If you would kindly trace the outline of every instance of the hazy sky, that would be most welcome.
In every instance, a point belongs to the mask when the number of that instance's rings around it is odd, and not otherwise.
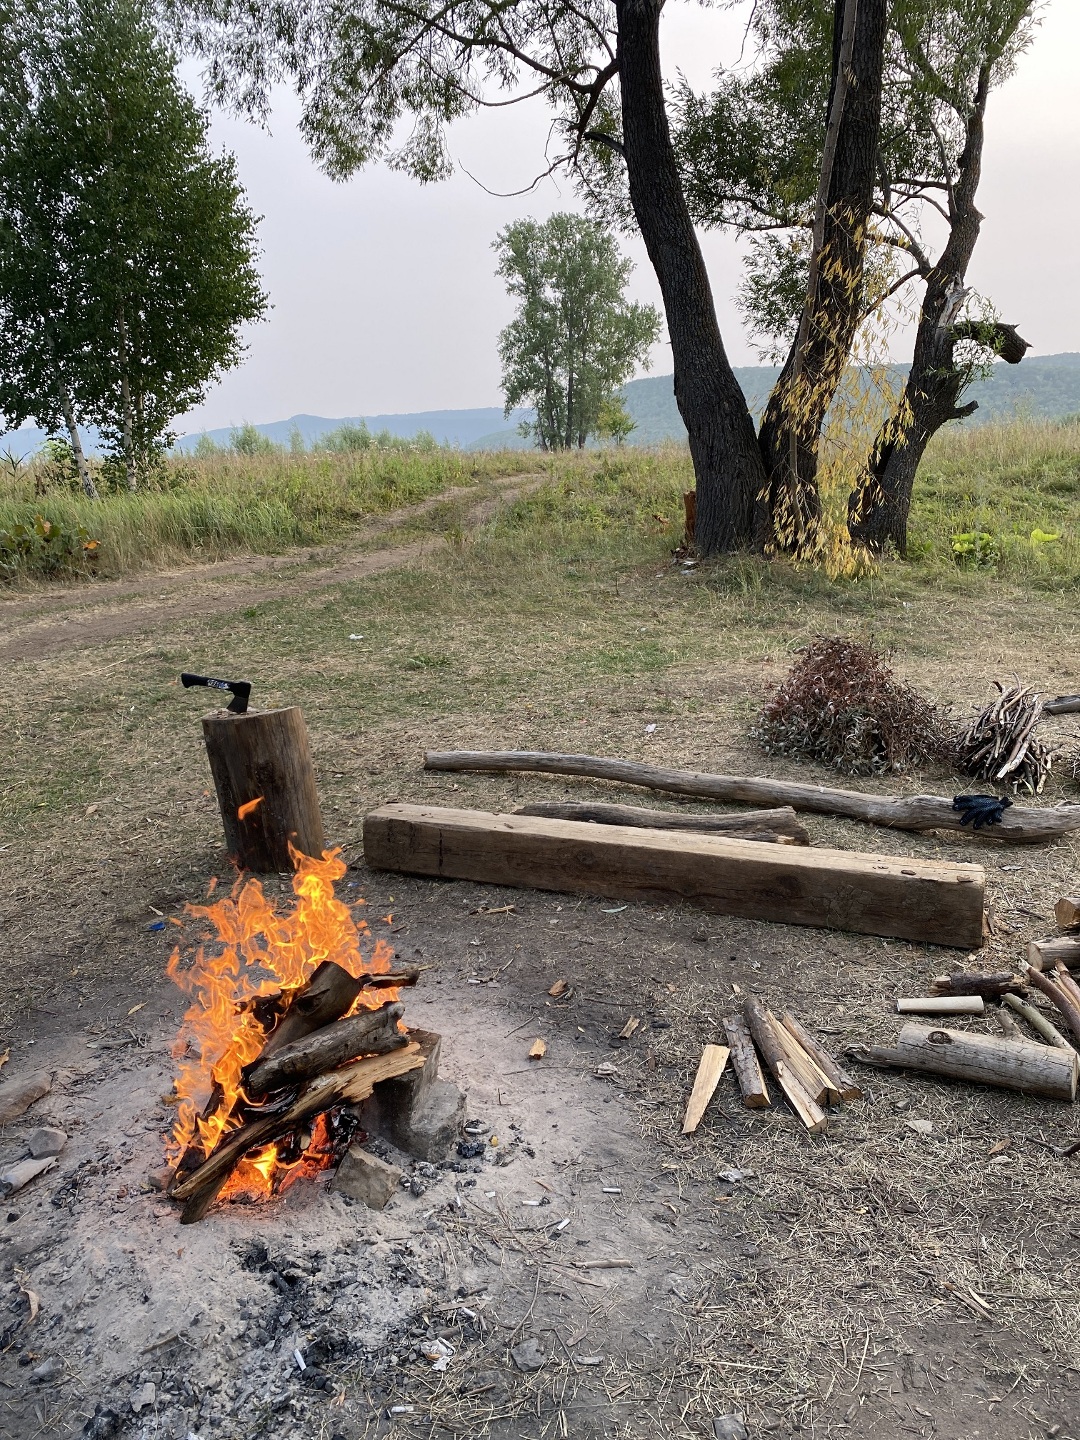
[[[225,115],[214,118],[214,141],[232,149],[260,225],[263,276],[273,304],[268,320],[250,330],[248,357],[177,428],[184,431],[280,419],[302,411],[331,417],[501,404],[496,339],[512,310],[495,274],[491,243],[500,228],[515,218],[577,207],[570,185],[549,181],[527,196],[510,199],[491,197],[460,169],[449,181],[426,187],[377,165],[342,186],[319,174],[295,131],[296,101],[283,93],[269,133]],[[1075,0],[1049,0],[1042,26],[1013,79],[991,96],[980,206],[986,218],[969,279],[1032,344],[1035,355],[1080,349],[1080,291],[1076,260],[1080,230],[1080,116],[1076,77],[1080,59],[1080,4]],[[454,158],[491,190],[519,190],[540,171],[548,124],[547,111],[535,103],[479,115],[450,132]],[[669,0],[661,28],[665,74],[682,70],[697,88],[706,88],[713,70],[737,57],[744,23],[737,16],[678,0]],[[733,364],[757,363],[732,300],[740,276],[736,246],[730,239],[710,233],[703,240],[725,341]],[[659,293],[640,240],[625,243],[635,264],[634,297],[659,303]],[[654,374],[671,371],[670,351],[661,340],[650,359]]]

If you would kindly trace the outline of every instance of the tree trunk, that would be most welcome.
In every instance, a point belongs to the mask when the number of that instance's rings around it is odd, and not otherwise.
[[[878,433],[861,481],[849,499],[849,530],[852,538],[878,553],[892,545],[902,555],[906,553],[908,523],[915,476],[929,441],[946,422],[972,414],[978,403],[959,404],[960,396],[972,378],[969,370],[955,362],[955,346],[965,335],[965,327],[953,324],[966,295],[965,276],[980,233],[982,216],[974,204],[981,175],[985,112],[991,77],[989,61],[981,69],[967,124],[965,142],[950,200],[950,235],[938,263],[928,273],[911,369],[899,405]],[[1010,363],[1018,363],[1027,347],[1011,326],[1001,326],[1002,356]]]
[[[98,499],[98,494],[94,481],[90,473],[82,446],[75,419],[71,396],[65,384],[61,381],[59,387],[60,402],[72,449],[84,493],[90,499]]]
[[[821,513],[817,476],[822,427],[849,360],[863,305],[862,280],[868,222],[873,204],[880,128],[882,78],[887,17],[887,0],[835,0],[833,73],[806,301],[793,347],[765,409],[759,439],[770,484],[755,517],[757,544],[797,553],[813,543]]]
[[[697,486],[696,546],[705,555],[745,548],[751,544],[755,503],[767,480],[749,409],[729,362],[721,338],[707,271],[683,192],[668,125],[659,50],[659,22],[662,0],[616,0],[624,150],[632,206],[662,293],[672,350],[676,401],[687,429]]]
[[[117,320],[120,355],[120,386],[121,390],[123,443],[127,489],[133,493],[137,488],[134,451],[133,420],[132,399],[129,372],[130,358],[127,329],[122,305],[117,312]]]

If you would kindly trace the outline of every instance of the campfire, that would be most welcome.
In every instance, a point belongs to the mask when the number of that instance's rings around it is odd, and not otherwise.
[[[294,905],[287,913],[273,907],[257,878],[241,874],[228,897],[188,909],[214,928],[186,966],[178,948],[169,960],[168,975],[192,998],[176,1042],[178,1114],[169,1147],[171,1197],[183,1205],[182,1222],[201,1220],[216,1198],[258,1200],[278,1193],[299,1178],[337,1165],[361,1127],[357,1106],[385,1082],[408,1075],[415,1083],[404,1088],[416,1102],[423,1082],[429,1088],[438,1056],[437,1037],[405,1029],[399,991],[417,982],[418,970],[393,970],[394,951],[334,895],[334,884],[347,870],[335,851],[316,859],[292,850]]]

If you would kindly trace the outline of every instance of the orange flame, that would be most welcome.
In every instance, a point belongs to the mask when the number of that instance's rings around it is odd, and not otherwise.
[[[282,993],[286,1002],[323,961],[333,961],[353,975],[388,971],[394,952],[383,939],[375,942],[368,957],[361,952],[361,940],[371,933],[334,894],[334,883],[347,872],[339,851],[325,852],[320,860],[290,849],[296,869],[291,882],[297,903],[286,913],[274,908],[257,879],[242,874],[227,897],[213,904],[186,906],[187,914],[209,921],[215,930],[211,943],[199,947],[190,966],[182,967],[179,948],[170,957],[166,972],[191,999],[172,1052],[179,1065],[174,1087],[179,1098],[176,1121],[168,1147],[173,1164],[193,1142],[208,1155],[235,1121],[232,1108],[245,1098],[241,1084],[242,1068],[258,1055],[268,1034],[254,1012],[253,1002]],[[302,1159],[289,1165],[279,1162],[276,1145],[246,1158],[235,1170],[222,1195],[269,1194],[298,1177],[329,1164],[329,1136],[322,1118]],[[396,990],[362,990],[352,1009],[375,1008],[396,998]]]
[[[260,796],[240,805],[237,812],[237,819],[242,822],[259,807],[263,802],[264,797]]]

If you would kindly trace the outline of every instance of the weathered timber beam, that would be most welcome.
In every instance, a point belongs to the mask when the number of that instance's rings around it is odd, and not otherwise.
[[[1001,823],[974,831],[962,825],[950,798],[920,795],[898,798],[777,780],[674,770],[630,761],[551,752],[432,752],[425,755],[425,769],[442,771],[533,772],[597,778],[720,802],[775,806],[789,805],[797,811],[833,815],[911,831],[962,831],[977,838],[1032,843],[1048,841],[1080,829],[1080,804],[1065,804],[1045,808],[1010,806]]]
[[[770,840],[783,837],[802,845],[810,844],[808,832],[797,822],[794,809],[790,806],[731,815],[687,814],[625,805],[594,802],[534,802],[517,808],[513,813],[584,822],[707,833],[731,833],[743,838]]]
[[[810,848],[765,846],[723,836],[682,834],[474,811],[392,804],[370,813],[364,821],[364,857],[374,869],[657,903],[682,900],[710,912],[790,924],[826,927],[970,949],[982,945],[985,874],[980,866],[892,856]]]

